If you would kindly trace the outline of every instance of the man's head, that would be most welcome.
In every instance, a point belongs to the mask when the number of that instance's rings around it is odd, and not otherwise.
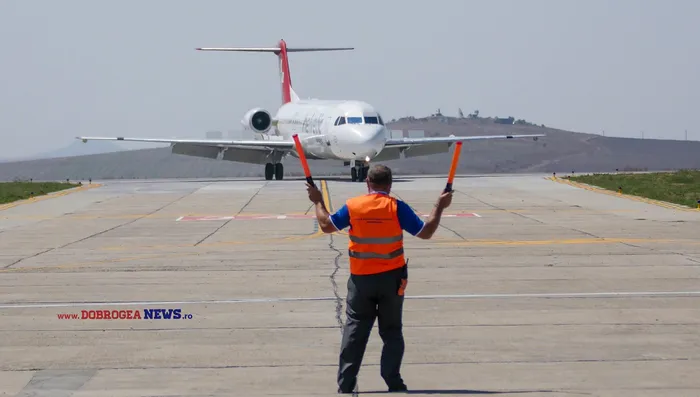
[[[384,165],[379,164],[371,166],[368,172],[366,181],[369,190],[382,191],[389,193],[391,188],[392,182],[392,173],[390,168]]]

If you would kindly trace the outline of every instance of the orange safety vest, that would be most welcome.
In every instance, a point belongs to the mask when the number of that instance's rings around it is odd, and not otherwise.
[[[396,269],[405,265],[403,243],[403,233],[397,214],[397,200],[388,195],[379,193],[372,193],[350,199],[346,203],[350,218],[349,241],[348,251],[350,266],[350,273],[356,275],[364,275],[380,273]]]

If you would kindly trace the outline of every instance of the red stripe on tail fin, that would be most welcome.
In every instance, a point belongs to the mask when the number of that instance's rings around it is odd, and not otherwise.
[[[283,39],[278,42],[279,47],[279,51],[275,53],[278,55],[280,64],[279,65],[281,81],[282,101],[283,105],[284,104],[291,102],[291,80],[287,48],[286,42]]]

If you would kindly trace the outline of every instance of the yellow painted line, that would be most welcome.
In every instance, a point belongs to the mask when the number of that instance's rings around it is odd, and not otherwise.
[[[319,234],[318,230],[312,234],[297,236],[291,236],[250,240],[236,240],[206,243],[195,246],[191,243],[175,244],[160,244],[150,245],[128,246],[107,246],[99,248],[100,250],[109,251],[121,251],[144,250],[164,250],[182,248],[196,249],[205,248],[210,248],[226,246],[280,243],[293,242],[315,238],[323,235],[322,230]]]
[[[324,204],[329,213],[332,213],[332,209],[330,201],[330,194],[327,182],[326,180],[320,180],[321,187],[321,191],[323,199]],[[315,238],[323,235],[326,233],[321,230],[320,225],[317,225],[317,231],[313,234],[308,237],[311,238]]]
[[[620,238],[580,238],[578,239],[559,239],[537,240],[474,240],[464,241],[456,240],[452,242],[437,243],[441,245],[466,246],[525,246],[548,245],[568,245],[591,244],[606,244],[629,243],[663,243],[686,244],[699,244],[700,240],[684,239],[664,239]]]
[[[34,203],[58,197],[66,196],[66,195],[102,186],[101,184],[91,184],[87,185],[83,185],[79,187],[50,193],[45,195],[17,201],[1,205],[0,206],[0,211],[1,211],[16,207],[21,205]]]
[[[326,209],[331,213],[333,213],[333,208],[331,207],[329,190],[327,186],[327,182],[324,180],[322,180],[322,191],[324,198],[324,204],[326,205]],[[347,235],[349,234],[345,231],[338,231],[336,232],[331,233],[333,234],[338,234]],[[319,228],[319,232],[323,233]]]
[[[545,178],[560,183],[576,187],[590,191],[604,194],[612,196],[620,197],[635,201],[658,206],[669,209],[678,210],[688,212],[699,212],[697,208],[692,208],[672,203],[647,198],[639,196],[620,193],[590,185],[553,176]]]
[[[126,257],[109,259],[98,261],[74,262],[52,266],[29,266],[14,268],[0,269],[0,273],[30,271],[44,271],[70,269],[96,265],[106,265],[114,263],[121,263],[135,261],[139,260],[158,259],[188,256],[199,255],[199,253],[185,252],[187,253],[162,254],[140,255],[141,256]]]

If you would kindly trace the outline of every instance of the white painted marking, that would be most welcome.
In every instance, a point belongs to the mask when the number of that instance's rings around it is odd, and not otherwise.
[[[175,220],[178,221],[179,221],[183,219],[185,217],[183,216],[180,217]]]
[[[460,217],[458,218],[467,217],[481,217],[481,216],[475,213],[461,213],[459,214],[443,214],[442,217],[445,218],[449,218]],[[428,214],[420,214],[420,216],[424,217],[428,217],[430,215]]]
[[[315,301],[335,301],[335,297],[293,297],[289,298],[247,298],[223,300],[163,301],[133,301],[111,302],[73,302],[18,304],[0,304],[0,309],[35,308],[68,307],[103,306],[147,306],[170,305],[205,304],[261,303]],[[653,292],[605,292],[583,293],[552,293],[508,294],[464,294],[442,295],[418,295],[414,296],[406,295],[405,299],[485,299],[508,298],[602,298],[637,297],[687,297],[700,296],[700,291],[657,291]]]

